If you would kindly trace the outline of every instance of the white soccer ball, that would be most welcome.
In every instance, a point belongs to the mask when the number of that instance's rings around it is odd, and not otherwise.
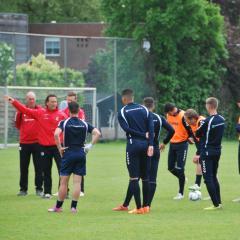
[[[202,196],[201,192],[199,191],[191,191],[189,194],[189,200],[194,201],[196,201],[201,200]]]

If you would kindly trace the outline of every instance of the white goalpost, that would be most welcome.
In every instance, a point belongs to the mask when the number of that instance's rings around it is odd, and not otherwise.
[[[4,95],[9,95],[19,100],[23,103],[25,103],[25,96],[28,91],[32,91],[36,93],[37,104],[38,104],[44,107],[44,103],[45,99],[48,94],[55,94],[58,98],[58,105],[61,109],[67,106],[65,100],[68,92],[73,91],[77,93],[78,98],[78,102],[81,108],[85,111],[86,117],[86,121],[96,127],[96,88],[91,88],[59,87],[38,87],[16,86],[7,86],[5,87],[0,87],[0,147],[2,148],[10,146],[16,146],[19,141],[19,133],[14,124],[14,119],[16,110],[8,103],[3,100]]]

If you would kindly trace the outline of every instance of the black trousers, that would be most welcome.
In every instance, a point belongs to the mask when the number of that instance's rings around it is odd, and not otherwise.
[[[32,156],[34,166],[35,174],[35,184],[36,190],[38,190],[42,191],[43,178],[42,173],[41,161],[40,156],[40,147],[38,143],[26,144],[22,144],[21,142],[19,147],[20,161],[20,190],[23,191],[27,191],[28,189],[28,173],[31,156]]]
[[[53,160],[54,158],[58,171],[58,175],[60,171],[61,158],[60,154],[56,146],[42,146],[41,144],[41,157],[43,172],[44,190],[44,194],[52,194],[52,166]],[[59,182],[59,179],[58,180]]]
[[[219,164],[220,154],[216,154],[218,155],[208,156],[200,156],[200,162],[202,169],[203,177],[205,181],[206,186],[209,194],[214,205],[215,206],[217,207],[221,202],[220,185],[218,181],[217,175],[218,169]]]

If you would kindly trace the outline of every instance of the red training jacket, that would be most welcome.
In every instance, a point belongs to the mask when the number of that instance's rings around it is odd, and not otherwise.
[[[34,109],[30,109],[24,106],[23,104],[16,100],[14,100],[12,104],[18,111],[29,116],[30,117],[36,119],[37,122],[37,126],[34,132],[38,137],[38,141],[40,145],[47,146],[51,146],[56,145],[54,138],[54,134],[55,130],[57,127],[59,122],[67,117],[63,112],[57,109],[53,111],[51,111],[47,108]]]
[[[78,117],[79,119],[84,120],[85,120],[85,113],[83,109],[79,108]],[[69,117],[70,116],[70,112],[68,107],[63,110],[63,112]]]
[[[20,143],[24,144],[28,144],[37,143],[38,141],[38,137],[35,131],[37,129],[38,125],[36,119],[32,118],[25,114],[18,112],[16,112],[15,119],[15,125],[20,131],[20,135],[19,137]],[[36,105],[35,109],[37,109],[41,108],[41,106]]]

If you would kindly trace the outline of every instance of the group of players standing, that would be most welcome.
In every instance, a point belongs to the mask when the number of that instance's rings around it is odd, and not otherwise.
[[[86,138],[87,132],[98,135],[97,140],[101,134],[99,132],[85,122],[85,113],[79,106],[77,103],[77,94],[74,92],[69,92],[66,100],[68,105],[65,109],[61,110],[58,109],[58,105],[57,96],[53,94],[48,95],[45,100],[45,107],[42,107],[36,104],[36,96],[34,92],[28,92],[26,95],[26,105],[23,104],[9,96],[5,96],[5,99],[9,101],[17,110],[15,121],[15,125],[20,131],[20,144],[19,148],[20,156],[20,190],[17,196],[26,196],[28,192],[28,170],[31,156],[32,154],[35,171],[35,177],[36,195],[40,196],[47,199],[52,197],[52,163],[54,158],[60,176],[59,187],[59,192],[55,194],[60,198],[61,193],[60,191],[62,184],[66,184],[66,174],[68,174],[68,168],[74,168],[66,163],[63,164],[64,152],[68,153],[77,150],[77,152],[81,152],[81,166],[79,167],[83,173],[81,175],[81,179],[75,176],[75,182],[77,182],[77,194],[74,187],[73,196],[73,213],[75,210],[78,197],[84,195],[84,186],[83,177],[85,174],[85,160],[82,153],[83,150],[87,151],[92,147],[88,144],[88,148],[83,149]],[[81,131],[72,132],[79,141],[75,141],[72,145],[72,138],[69,143],[69,136],[65,134],[65,126],[61,125],[73,117],[78,119],[77,126],[72,126]],[[61,126],[63,134],[55,133]],[[67,193],[62,194],[64,198],[68,197],[68,185],[67,187]],[[66,141],[72,146],[64,146]],[[71,106],[74,110],[74,113],[71,113]],[[68,128],[68,132],[72,130]],[[60,145],[58,143],[60,137]]]
[[[154,113],[155,106],[154,99],[150,97],[144,98],[143,105],[134,103],[134,97],[132,89],[125,89],[122,93],[122,102],[124,106],[118,114],[119,124],[126,133],[127,138],[126,155],[126,163],[130,178],[125,200],[122,204],[112,210],[117,211],[127,211],[131,214],[142,214],[149,213],[151,205],[157,187],[157,175],[160,156],[160,152],[164,150],[166,144],[170,143],[168,157],[168,169],[179,181],[179,191],[173,200],[180,200],[184,198],[185,174],[185,166],[189,142],[196,145],[197,150],[193,160],[197,165],[196,180],[191,189],[198,190],[203,176],[210,197],[214,205],[204,210],[215,210],[222,209],[220,187],[217,177],[218,166],[221,154],[221,145],[225,124],[224,118],[217,113],[218,105],[218,99],[211,97],[206,100],[206,107],[209,117],[205,118],[197,113],[194,109],[182,110],[171,103],[167,103],[164,108],[167,118]],[[61,212],[63,203],[68,191],[69,176],[73,173],[74,184],[73,197],[70,210],[75,213],[80,190],[81,179],[86,173],[86,154],[99,139],[100,133],[97,129],[84,121],[84,113],[76,102],[76,94],[68,93],[68,107],[63,111],[57,110],[57,97],[53,95],[48,95],[45,102],[46,107],[31,106],[31,101],[35,103],[35,94],[31,92],[26,95],[29,100],[29,106],[25,106],[18,101],[8,96],[4,97],[23,115],[27,122],[37,120],[38,126],[31,129],[30,134],[34,140],[37,131],[38,143],[22,141],[24,137],[20,130],[20,160],[21,175],[20,184],[21,188],[20,195],[27,193],[27,172],[30,156],[32,152],[36,175],[35,180],[36,194],[47,198],[51,197],[52,182],[51,177],[52,159],[55,159],[61,179],[57,201],[55,206],[49,209],[50,212]],[[42,160],[41,173],[38,169],[37,157],[33,151],[36,144],[39,144]],[[168,132],[162,143],[160,143],[160,133],[163,127]],[[92,143],[85,145],[87,132],[92,133]],[[129,211],[129,205],[133,196],[137,207]],[[141,203],[141,193],[139,183],[140,178],[142,182],[142,192],[143,200]],[[44,184],[44,194],[42,194],[42,180]],[[22,175],[22,168],[26,170]],[[239,130],[240,122],[236,128]],[[16,124],[19,118],[17,114]]]
[[[205,210],[216,210],[222,208],[219,182],[217,178],[218,165],[221,153],[221,143],[224,131],[225,121],[223,117],[217,113],[218,105],[218,99],[211,97],[206,100],[206,109],[209,113],[209,117],[205,118],[201,116],[193,109],[188,109],[186,112],[178,108],[173,103],[167,103],[165,106],[166,119],[162,116],[153,113],[155,107],[153,98],[148,97],[143,100],[143,105],[134,103],[133,90],[127,89],[122,92],[122,101],[125,106],[121,110],[118,117],[119,122],[127,137],[126,158],[126,163],[130,178],[125,200],[124,203],[113,209],[115,211],[127,211],[131,214],[140,214],[149,213],[156,188],[157,182],[157,173],[160,156],[160,151],[164,149],[166,144],[170,141],[168,157],[168,169],[170,173],[177,177],[179,184],[179,189],[178,193],[173,200],[180,200],[184,198],[185,174],[185,166],[189,141],[196,144],[197,150],[194,160],[197,166],[196,184],[190,188],[196,189],[200,187],[201,179],[203,174],[207,189],[213,203],[213,206],[205,208]],[[160,131],[162,127],[169,131],[162,144],[159,144]],[[133,195],[136,205],[135,209],[129,211],[128,206]],[[143,202],[141,203],[141,194],[139,183],[140,178],[142,181],[142,190]]]

